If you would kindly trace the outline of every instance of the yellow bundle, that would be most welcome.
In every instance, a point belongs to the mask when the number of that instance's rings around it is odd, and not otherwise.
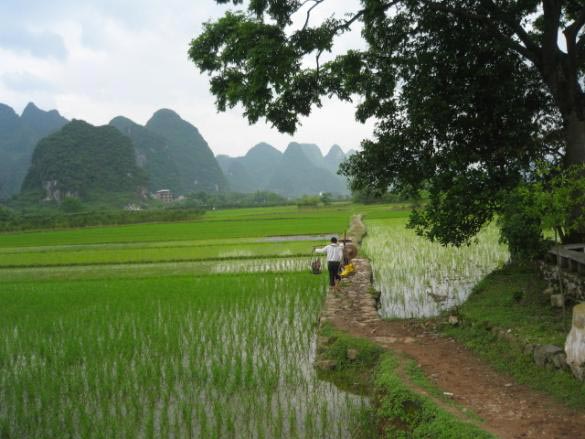
[[[349,263],[343,267],[343,270],[340,275],[345,278],[353,274],[355,271],[354,267],[352,263]]]

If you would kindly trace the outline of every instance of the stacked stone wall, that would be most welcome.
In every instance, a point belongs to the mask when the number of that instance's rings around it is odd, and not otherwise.
[[[548,284],[548,292],[552,295],[559,294],[564,296],[564,299],[576,303],[585,302],[585,275],[570,271],[564,268],[542,261],[538,263],[541,274]]]

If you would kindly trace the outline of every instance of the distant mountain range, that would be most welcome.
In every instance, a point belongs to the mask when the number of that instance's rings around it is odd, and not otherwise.
[[[265,143],[261,143],[250,149],[244,157],[231,157],[224,155],[218,155],[217,159],[225,175],[232,190],[239,192],[253,192],[261,190],[269,190],[290,197],[295,197],[306,194],[316,194],[326,192],[341,195],[348,193],[346,182],[337,172],[341,163],[348,157],[338,145],[333,145],[325,157],[318,146],[314,144],[302,144],[294,142],[289,144],[284,153]]]
[[[60,130],[41,140],[33,153],[32,164],[23,183],[22,191],[26,193],[36,193],[45,201],[61,201],[68,196],[86,200],[116,193],[138,195],[145,186],[147,179],[146,173],[136,165],[134,147],[130,139],[112,126],[95,127],[83,121],[75,120],[66,125]]]
[[[18,193],[30,166],[33,152],[39,140],[63,127],[68,121],[55,110],[49,111],[41,110],[31,103],[26,106],[21,116],[17,115],[11,107],[0,103],[0,199]]]
[[[156,112],[144,127],[123,116],[115,117],[107,127],[96,127],[79,120],[70,122],[55,111],[42,111],[31,102],[19,117],[11,107],[0,104],[0,199],[19,193],[21,189],[28,193],[38,192],[42,199],[57,199],[67,194],[82,197],[90,191],[136,192],[148,190],[171,189],[175,194],[230,191],[248,193],[265,190],[290,197],[327,192],[344,195],[348,192],[344,178],[336,174],[340,164],[347,156],[338,145],[334,145],[324,157],[318,145],[291,143],[283,153],[267,143],[256,144],[244,157],[215,156],[198,130],[172,110],[162,109]]]
[[[177,194],[184,194],[192,192],[212,192],[225,191],[227,187],[227,182],[211,150],[197,128],[182,119],[173,110],[163,109],[156,112],[143,128],[129,119],[120,116],[113,119],[109,124],[115,127],[131,139],[135,147],[137,164],[145,170],[149,177],[149,190],[154,191],[165,188],[170,189]]]

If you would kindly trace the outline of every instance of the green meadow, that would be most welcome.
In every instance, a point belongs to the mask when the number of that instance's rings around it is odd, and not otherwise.
[[[0,248],[28,247],[91,244],[153,242],[190,241],[286,235],[314,235],[328,233],[338,233],[346,229],[350,216],[354,213],[364,213],[370,218],[408,217],[408,211],[389,207],[343,204],[320,208],[298,208],[294,206],[279,208],[267,208],[215,211],[209,212],[199,219],[177,223],[141,224],[121,226],[97,227],[51,231],[38,231],[0,234]]]
[[[0,438],[118,438],[199,437],[206,438],[371,437],[370,427],[360,422],[370,402],[364,397],[348,394],[317,378],[313,365],[317,318],[327,290],[325,277],[307,273],[313,246],[323,244],[331,233],[343,234],[353,213],[360,210],[374,218],[405,217],[405,211],[383,206],[340,205],[316,209],[281,208],[214,211],[192,222],[0,234]]]
[[[291,274],[238,275],[92,281],[69,281],[7,284],[0,294],[2,306],[0,362],[1,399],[7,403],[0,410],[0,431],[8,432],[8,437],[235,437],[349,437],[366,402],[317,379],[312,368],[312,347],[316,322],[325,289],[321,278],[304,273]]]
[[[233,244],[211,245],[177,246],[166,245],[159,247],[129,247],[119,246],[111,247],[105,244],[99,248],[87,249],[79,249],[71,246],[47,251],[37,248],[33,251],[23,252],[4,252],[0,249],[0,267],[39,266],[59,266],[136,263],[193,261],[202,260],[249,259],[269,256],[274,257],[284,257],[310,255],[312,247],[323,243],[323,239],[319,242],[307,241],[267,243],[241,243],[234,239]]]

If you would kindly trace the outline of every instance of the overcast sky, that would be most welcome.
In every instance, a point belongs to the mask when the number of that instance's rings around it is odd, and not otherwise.
[[[221,16],[228,8],[207,0],[0,0],[0,101],[20,112],[30,100],[43,109],[56,109],[67,118],[83,119],[95,125],[105,124],[118,115],[124,115],[143,125],[158,108],[170,108],[198,127],[216,154],[241,155],[258,142],[265,141],[282,150],[292,140],[319,144],[325,152],[335,142],[345,150],[358,147],[361,140],[371,135],[372,125],[363,125],[355,121],[353,105],[325,99],[323,108],[315,110],[293,137],[282,135],[265,123],[250,126],[237,108],[221,114],[216,111],[213,97],[208,90],[208,78],[198,72],[187,57],[188,42],[201,32],[203,22]],[[352,10],[359,0],[331,0],[314,18]],[[341,38],[340,49],[361,45],[359,32]]]

